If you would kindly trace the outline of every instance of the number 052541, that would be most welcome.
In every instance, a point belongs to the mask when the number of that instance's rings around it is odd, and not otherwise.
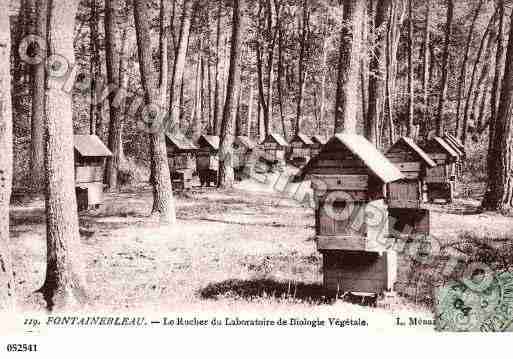
[[[38,348],[36,344],[7,344],[7,352],[37,352]]]

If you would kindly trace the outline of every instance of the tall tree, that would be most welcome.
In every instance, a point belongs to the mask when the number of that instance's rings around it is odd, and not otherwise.
[[[171,81],[170,106],[170,114],[169,123],[166,127],[168,131],[173,132],[175,125],[177,130],[180,122],[180,105],[182,97],[181,95],[183,82],[183,77],[186,57],[190,31],[192,11],[194,3],[194,0],[184,0],[183,7],[183,11],[181,19],[180,29],[178,42],[173,71],[173,75]]]
[[[492,171],[489,177],[488,188],[483,203],[487,209],[497,210],[511,213],[513,210],[513,119],[512,115],[513,111],[513,26],[510,26],[509,37],[506,55],[504,74],[495,127],[493,152],[491,158],[493,165],[488,169]],[[510,18],[513,24],[513,11]]]
[[[495,164],[495,160],[494,156],[496,151],[495,146],[495,133],[498,107],[499,93],[502,81],[502,71],[504,60],[504,35],[503,37],[504,26],[505,8],[503,0],[498,0],[497,4],[499,16],[499,25],[497,37],[497,44],[495,60],[494,78],[491,92],[490,105],[489,144],[488,142],[487,163],[487,173],[489,182],[495,172],[494,168]],[[490,202],[492,198],[492,196],[485,194],[483,202],[483,207],[487,208],[491,206]],[[492,186],[488,186],[488,190],[490,190]]]
[[[307,0],[303,0],[302,5],[301,31],[300,38],[300,50],[298,64],[298,73],[299,79],[298,90],[297,103],[295,134],[300,132],[304,88],[306,74],[305,67],[305,55],[307,43],[307,33],[309,21],[309,9]]]
[[[153,202],[152,215],[159,217],[161,223],[167,224],[176,222],[175,205],[172,190],[164,131],[163,115],[166,111],[167,67],[167,46],[161,46],[167,43],[167,39],[163,39],[159,42],[160,52],[159,61],[161,66],[156,67],[152,58],[153,54],[150,35],[151,15],[151,4],[134,0],[134,13],[141,79],[144,92],[145,109],[143,113],[149,126],[149,135],[151,163],[151,180],[153,188]],[[160,23],[160,37],[165,36],[165,25],[166,2],[161,0]]]
[[[121,86],[119,74],[120,57],[126,55],[121,53],[122,49],[121,38],[121,31],[119,28],[119,12],[126,5],[123,0],[105,0],[105,37],[107,78],[109,86],[120,88]],[[123,110],[119,105],[115,103],[116,91],[111,91],[108,96],[109,104],[109,115],[110,119],[108,139],[108,146],[113,155],[108,159],[106,168],[108,185],[111,190],[118,190],[118,172],[120,164],[120,157],[123,151],[121,147],[122,143],[119,139],[121,135],[123,114]]]
[[[408,35],[407,39],[408,65],[408,110],[406,132],[406,136],[413,137],[414,133],[414,97],[413,78],[414,74],[413,55],[413,8],[412,4],[413,0],[408,0]]]
[[[223,103],[221,93],[221,82],[222,74],[220,66],[221,64],[221,49],[220,47],[222,35],[222,2],[219,2],[218,7],[217,19],[216,36],[216,46],[215,69],[215,75],[214,98],[214,132],[217,136],[220,132],[222,104]]]
[[[234,182],[233,157],[233,144],[235,121],[235,113],[237,110],[237,99],[239,91],[241,79],[241,48],[243,27],[242,10],[240,6],[239,0],[234,0],[233,5],[233,13],[231,43],[229,72],[228,76],[226,97],[221,128],[219,156],[219,177],[218,186],[222,188],[231,188]]]
[[[73,147],[72,100],[71,94],[67,93],[63,86],[64,78],[52,76],[49,70],[46,74],[46,101],[45,105],[46,115],[45,125],[47,133],[45,155],[46,177],[47,188],[46,195],[47,266],[45,280],[41,290],[49,309],[60,309],[75,305],[76,301],[81,302],[85,299],[85,271],[81,256],[76,196],[75,191]],[[70,65],[74,63],[74,27],[78,4],[77,0],[64,1],[49,1],[47,32],[47,43],[51,54],[58,54],[66,59]],[[66,63],[54,62],[47,67],[53,71],[59,71]]]
[[[390,0],[377,1],[374,19],[374,39],[375,37],[374,51],[369,64],[369,80],[368,103],[368,108],[364,128],[365,137],[374,144],[378,145],[379,116],[381,105],[380,100],[383,95],[383,88],[384,58],[385,36],[387,21],[387,15],[390,4]]]
[[[430,37],[431,15],[431,0],[425,0],[425,17],[423,41],[422,54],[422,109],[422,122],[420,126],[419,133],[419,137],[425,137],[430,117],[429,112],[429,87],[430,62],[429,55]]]
[[[362,0],[344,0],[343,5],[344,21],[345,23],[341,31],[338,69],[336,98],[335,107],[335,133],[343,131],[356,132],[357,122],[357,116],[359,76],[362,34],[361,28],[362,24],[361,19],[364,15],[366,5],[366,1]]]
[[[2,155],[0,157],[0,312],[13,310],[15,305],[13,273],[9,241],[9,206],[11,193],[13,161],[12,124],[11,79],[10,67],[11,53],[11,43],[9,9],[9,2],[0,2],[0,152]]]
[[[468,94],[465,101],[465,105],[463,111],[463,121],[461,121],[461,125],[457,128],[457,135],[464,144],[467,136],[468,120],[469,115],[471,100],[472,96],[474,92],[475,80],[477,76],[478,72],[478,68],[482,57],[483,51],[486,47],[486,43],[492,41],[489,36],[492,28],[494,26],[495,12],[490,18],[486,29],[482,36],[476,57],[474,61],[468,92]]]
[[[471,23],[465,45],[464,55],[460,70],[457,93],[457,108],[456,118],[457,122],[456,127],[456,133],[459,138],[460,135],[460,118],[461,102],[464,96],[463,94],[465,89],[466,75],[466,68],[469,56],[470,49],[474,32],[475,25],[480,12],[484,2],[483,0],[480,0],[474,11],[472,18]]]
[[[444,131],[443,111],[446,99],[447,87],[448,70],[449,56],[449,50],[450,40],[452,32],[452,25],[454,9],[454,4],[453,0],[446,0],[447,10],[446,14],[445,33],[444,46],[443,48],[441,69],[442,73],[440,84],[440,89],[439,100],[437,109],[436,122],[436,132],[438,136],[443,135]]]
[[[31,158],[30,156],[32,183],[35,189],[41,189],[44,185],[44,127],[45,105],[45,57],[44,48],[38,48],[38,54],[43,60],[33,65],[32,82],[32,105],[31,128]],[[42,38],[46,38],[47,14],[47,0],[38,0],[36,8],[37,10],[36,35]]]

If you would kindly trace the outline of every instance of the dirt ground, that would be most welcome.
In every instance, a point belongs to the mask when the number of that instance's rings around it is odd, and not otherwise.
[[[276,176],[267,185],[248,180],[238,183],[236,189],[230,192],[198,188],[176,196],[177,222],[175,226],[159,227],[150,222],[148,218],[152,201],[150,187],[143,187],[123,190],[120,194],[106,194],[104,205],[98,210],[81,213],[80,220],[83,255],[87,270],[88,293],[90,300],[88,311],[216,311],[269,313],[280,311],[317,315],[327,312],[354,316],[376,313],[387,318],[398,310],[430,317],[432,298],[428,287],[419,290],[425,283],[411,282],[411,258],[399,258],[398,296],[384,307],[371,308],[340,300],[335,303],[326,301],[322,287],[321,257],[312,238],[314,234],[314,216],[311,207],[290,197],[298,188],[281,189]],[[21,307],[27,306],[25,299],[43,284],[46,248],[45,239],[45,222],[43,201],[39,199],[11,206],[11,230],[18,299]],[[432,233],[445,243],[458,242],[469,232],[497,240],[513,237],[513,219],[490,213],[479,213],[477,200],[457,200],[455,204],[446,206],[433,205],[431,217]]]

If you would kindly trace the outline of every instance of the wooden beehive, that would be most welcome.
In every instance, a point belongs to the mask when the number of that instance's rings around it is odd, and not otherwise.
[[[312,146],[311,144],[310,149],[310,158],[312,158],[319,154],[321,150],[322,146],[324,146],[325,145],[327,141],[325,137],[320,135],[315,135],[311,137]]]
[[[218,136],[208,135],[201,135],[197,142],[198,151],[196,155],[196,167],[201,185],[205,185],[210,186],[212,182],[215,186],[217,179],[219,167],[219,148],[220,140]]]
[[[420,208],[423,202],[423,185],[428,170],[436,166],[436,163],[411,139],[407,137],[402,137],[394,144],[390,148],[385,155],[389,160],[397,166],[404,176],[404,179],[387,184],[387,198],[388,206],[392,208]]]
[[[74,142],[75,185],[77,198],[77,202],[79,210],[83,210],[93,207],[98,207],[103,201],[103,193],[104,185],[103,181],[105,162],[106,158],[113,155],[110,151],[96,135],[74,135]]]
[[[195,155],[198,149],[187,137],[180,132],[176,132],[172,134],[166,132],[166,141],[167,153],[173,189],[180,191],[192,188],[193,173],[195,169]]]
[[[433,137],[422,146],[423,149],[436,164],[436,166],[427,170],[425,180],[428,200],[433,201],[437,199],[442,199],[449,203],[453,201],[455,184],[457,175],[457,168],[456,164],[459,159],[459,155],[442,137]]]
[[[458,159],[456,163],[456,181],[458,181],[461,176],[462,171],[463,163],[466,158],[466,154],[465,147],[458,139],[450,134],[446,133],[443,137],[443,138],[455,151],[458,155]]]
[[[315,217],[315,224],[317,248],[324,256],[324,284],[329,291],[379,292],[390,289],[390,282],[395,276],[396,267],[393,253],[389,253],[387,240],[388,228],[388,214],[385,200],[385,185],[404,178],[400,170],[363,137],[355,134],[341,133],[330,139],[317,156],[304,167],[299,176],[304,179],[310,177],[316,202]],[[363,265],[354,267],[354,261]]]
[[[279,165],[283,166],[285,163],[285,155],[289,145],[285,139],[280,135],[276,133],[269,133],[266,137],[260,144],[263,154],[264,159],[271,164]]]
[[[406,137],[402,137],[388,150],[385,156],[399,168],[405,177],[401,180],[387,184],[387,199],[389,215],[389,231],[397,236],[399,234],[408,236],[422,234],[429,235],[430,225],[430,214],[429,210],[423,207],[424,199],[423,191],[424,187],[424,182],[428,170],[432,168],[436,167],[436,163],[411,139]]]
[[[304,165],[310,159],[311,151],[311,147],[313,144],[309,137],[302,133],[298,133],[290,140],[290,154],[289,158],[292,163],[297,166]]]

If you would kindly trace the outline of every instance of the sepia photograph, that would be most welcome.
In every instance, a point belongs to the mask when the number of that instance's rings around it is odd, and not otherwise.
[[[184,328],[245,333],[324,329],[334,337],[386,333],[433,335],[460,332],[513,332],[513,1],[497,0],[0,0],[0,336],[19,335],[17,342],[0,340],[0,353],[43,352],[45,343],[34,338],[64,336],[81,349],[80,337],[135,329],[133,343],[165,332],[195,340]]]

